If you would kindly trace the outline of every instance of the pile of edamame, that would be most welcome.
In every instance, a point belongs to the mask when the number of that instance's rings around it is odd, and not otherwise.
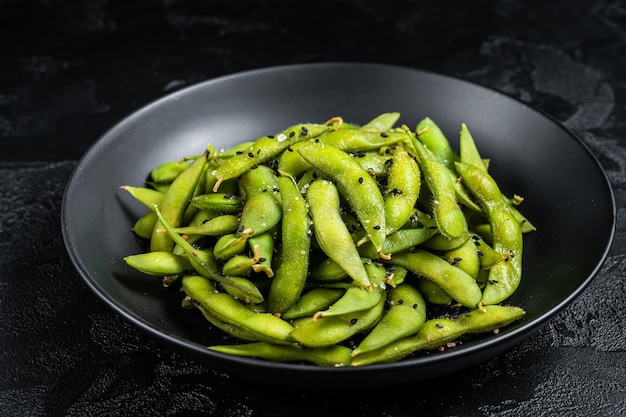
[[[125,257],[126,264],[144,273],[161,278],[165,286],[183,287],[182,307],[199,311],[212,326],[238,339],[237,343],[208,347],[219,352],[276,361],[308,362],[324,366],[358,366],[399,360],[418,351],[441,349],[469,334],[493,331],[521,318],[525,313],[521,307],[502,305],[518,287],[522,272],[523,235],[536,229],[517,208],[524,198],[504,195],[488,170],[490,161],[481,155],[466,125],[461,123],[458,154],[434,121],[426,117],[413,129],[399,124],[399,112],[382,113],[364,125],[349,124],[338,116],[325,122],[293,125],[281,132],[219,151],[209,144],[203,153],[153,167],[146,185],[121,187],[150,209],[131,229],[148,243],[146,252]],[[440,315],[441,306],[453,306],[457,314]]]

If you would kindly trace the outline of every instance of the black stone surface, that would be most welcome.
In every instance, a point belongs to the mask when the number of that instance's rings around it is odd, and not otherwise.
[[[172,416],[298,416],[339,415],[388,416],[626,416],[626,273],[624,208],[626,201],[626,5],[625,1],[537,1],[332,1],[282,2],[276,0],[241,2],[224,1],[0,0],[0,235],[0,416],[112,416],[135,415]],[[383,381],[371,381],[371,389],[361,391],[303,390],[253,384],[212,371],[210,367],[175,353],[126,323],[92,294],[72,267],[61,238],[59,216],[64,186],[81,155],[111,126],[134,110],[170,92],[221,75],[273,65],[327,61],[383,62],[439,72],[486,85],[522,100],[554,117],[581,138],[592,150],[606,170],[615,192],[618,227],[609,257],[593,283],[562,314],[514,349],[460,373],[423,383],[386,388]],[[593,212],[581,227],[594,227]]]

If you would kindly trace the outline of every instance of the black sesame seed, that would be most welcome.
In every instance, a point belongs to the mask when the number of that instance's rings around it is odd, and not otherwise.
[[[292,152],[294,151],[293,148],[289,147],[288,146],[287,151]]]
[[[380,136],[381,134],[381,136],[386,138],[387,136],[388,138],[388,134],[385,132],[381,132]]]
[[[254,154],[251,152],[249,152],[248,155],[250,158],[254,158]]]
[[[380,225],[377,225],[373,226],[373,229],[376,230],[380,230],[381,228],[381,226]]]
[[[488,280],[487,283],[490,284],[495,284],[499,282],[496,280]]]
[[[289,133],[289,137],[293,137],[295,135],[295,131],[292,131]]]
[[[353,326],[354,325],[356,324],[358,320],[357,318],[353,318],[353,320],[352,318],[350,322]]]
[[[361,184],[363,184],[364,180],[363,177],[359,177],[358,182]]]
[[[267,261],[267,258],[261,257],[259,257],[258,262],[259,263],[261,263]]]
[[[418,304],[416,303],[412,305],[412,308],[417,309],[418,308]]]
[[[236,155],[240,155],[243,154],[243,151],[236,151]]]
[[[403,304],[404,302],[404,300],[400,299],[398,300],[397,301],[398,304]]]

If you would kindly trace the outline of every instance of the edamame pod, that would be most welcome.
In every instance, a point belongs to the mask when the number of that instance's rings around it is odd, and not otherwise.
[[[475,280],[464,271],[450,264],[442,258],[427,251],[419,249],[415,251],[405,251],[394,255],[389,262],[393,264],[402,266],[413,272],[433,281],[441,287],[454,299],[461,304],[467,307],[472,308],[476,307],[482,298],[482,293]]]
[[[425,322],[415,335],[404,338],[375,350],[355,356],[352,361],[352,366],[361,366],[373,363],[386,362],[395,362],[419,350],[428,350],[435,349],[455,340],[466,334],[489,332],[507,325],[522,318],[526,312],[518,307],[490,305],[481,310],[476,309],[458,318],[452,319],[432,319]]]
[[[457,163],[456,167],[466,186],[486,210],[491,228],[491,237],[493,244],[493,249],[500,254],[507,255],[504,262],[497,263],[490,269],[489,277],[481,300],[483,304],[497,304],[509,297],[518,287],[521,279],[523,242],[523,237],[519,223],[510,210],[495,180],[485,171],[468,164]]]
[[[358,218],[368,237],[374,245],[381,258],[388,257],[382,251],[382,247],[386,234],[386,229],[383,197],[375,180],[352,158],[346,153],[334,147],[318,143],[313,143],[299,149],[298,152],[310,163],[324,175],[332,179]]]
[[[191,199],[191,204],[199,209],[208,211],[217,214],[238,214],[243,208],[244,204],[244,200],[243,198],[230,193],[227,194],[223,193],[211,193],[199,195]]]
[[[296,143],[319,135],[335,128],[333,125],[339,120],[331,119],[327,123],[322,125],[316,124],[301,124],[293,126],[275,136],[267,136],[257,139],[249,149],[226,160],[216,169],[215,174],[217,181],[213,189],[215,193],[223,181],[233,178],[237,178],[252,167],[260,164],[274,157]]]
[[[160,164],[153,168],[150,174],[150,178],[156,183],[161,183],[168,184],[173,182],[178,176],[182,172],[189,167],[189,166],[193,161],[193,159],[188,159],[186,158],[180,161],[170,161]]]
[[[236,231],[239,225],[238,217],[234,215],[221,215],[202,222],[201,224],[194,226],[179,227],[174,229],[177,233],[187,235],[221,236],[225,234],[232,233]]]
[[[254,236],[262,234],[275,227],[280,221],[282,217],[282,210],[280,204],[272,194],[264,193],[261,193],[250,196],[245,202],[240,219],[240,227],[242,231],[239,235],[243,234],[243,230],[252,230]]]
[[[299,297],[305,284],[309,267],[309,253],[311,244],[310,223],[306,201],[301,194],[292,178],[287,176],[282,176],[277,179],[282,199],[282,219],[281,226],[282,244],[281,261],[273,278],[268,297],[268,305],[271,312],[283,313],[293,305]]]
[[[162,201],[158,206],[163,217],[171,227],[179,227],[189,201],[195,192],[198,183],[206,165],[209,152],[205,152],[202,156],[197,158],[191,165],[177,176],[170,186]],[[171,251],[174,246],[174,242],[169,234],[158,232],[163,226],[161,221],[156,221],[150,241],[150,251]]]
[[[450,143],[438,125],[430,118],[426,117],[419,122],[416,128],[417,136],[419,137],[419,141],[425,145],[429,150],[434,155],[449,169],[454,169],[454,162],[458,160],[458,158],[451,146]]]
[[[208,312],[221,321],[242,327],[251,332],[261,336],[264,340],[271,339],[277,343],[286,343],[293,342],[290,335],[294,328],[285,321],[269,313],[255,313],[242,305],[239,301],[229,294],[212,291],[210,283],[205,277],[194,275],[183,276],[182,282],[183,288],[188,296],[202,304],[208,311]]]
[[[382,315],[385,302],[384,296],[377,305],[370,309],[348,314],[341,316],[324,317],[316,319],[310,318],[299,319],[295,321],[293,331],[290,336],[303,346],[316,347],[323,347],[333,345],[341,342],[369,328],[378,322]]]
[[[352,356],[373,350],[389,344],[404,337],[414,334],[419,330],[426,320],[426,304],[420,292],[414,287],[406,282],[389,290],[389,301],[391,306],[384,316],[354,350]]]
[[[420,187],[420,171],[418,166],[414,159],[410,157],[406,151],[400,148],[396,148],[389,172],[386,192],[384,198],[386,233],[388,235],[400,228],[406,223],[411,215],[418,198]]]
[[[327,308],[339,299],[346,291],[342,289],[321,287],[311,289],[303,293],[302,295],[289,309],[282,313],[281,317],[288,320],[305,317],[309,317],[319,311]]]
[[[386,273],[384,267],[376,264],[366,259],[364,262],[372,286],[371,290],[355,284],[351,285],[339,299],[325,310],[318,311],[313,318],[316,319],[323,317],[339,316],[356,312],[370,309],[377,305],[384,296],[385,285],[383,283]]]
[[[129,266],[146,274],[154,276],[168,276],[181,274],[191,267],[188,261],[182,257],[169,252],[157,251],[138,254],[125,257],[124,260]]]
[[[346,226],[341,217],[340,210],[340,199],[336,186],[329,180],[316,180],[308,187],[306,197],[309,204],[315,237],[322,251],[331,259],[341,266],[354,281],[363,287],[370,288],[371,284],[359,253]]]
[[[248,280],[239,279],[234,280],[229,277],[220,275],[215,260],[209,252],[195,249],[192,245],[185,241],[180,235],[176,233],[156,206],[155,211],[159,220],[173,241],[183,249],[191,266],[203,277],[217,281],[227,288],[237,289],[240,299],[255,303],[259,303],[263,301],[263,297],[256,286]]]
[[[283,345],[277,345],[261,342],[238,345],[227,345],[209,346],[212,350],[233,355],[250,357],[281,362],[293,362],[298,361],[311,362],[320,366],[330,366],[335,367],[348,366],[351,361],[351,349],[347,347],[339,345],[331,346],[323,348],[306,348],[297,344]]]
[[[418,162],[424,175],[424,179],[433,196],[433,211],[434,217],[441,234],[448,238],[453,239],[461,237],[467,233],[467,225],[465,216],[458,204],[456,199],[455,184],[454,179],[447,167],[437,159],[435,155],[411,133],[407,132],[412,141],[415,150],[418,157]]]

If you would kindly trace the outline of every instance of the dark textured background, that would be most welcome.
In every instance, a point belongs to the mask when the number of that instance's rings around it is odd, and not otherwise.
[[[119,416],[123,415],[310,416],[328,415],[403,416],[626,416],[626,309],[624,211],[626,194],[626,2],[618,1],[350,1],[283,2],[274,0],[242,2],[228,1],[0,0],[0,295],[0,416]],[[510,351],[463,372],[425,383],[386,388],[383,381],[371,381],[371,388],[362,392],[314,391],[255,385],[221,374],[176,353],[127,324],[92,294],[72,267],[61,239],[59,215],[64,187],[79,158],[101,134],[132,111],[172,91],[217,76],[274,65],[323,61],[364,61],[396,64],[444,73],[495,88],[547,112],[579,136],[599,158],[614,188],[618,213],[617,237],[604,267],[585,292],[547,326]],[[581,227],[594,227],[592,212]]]

